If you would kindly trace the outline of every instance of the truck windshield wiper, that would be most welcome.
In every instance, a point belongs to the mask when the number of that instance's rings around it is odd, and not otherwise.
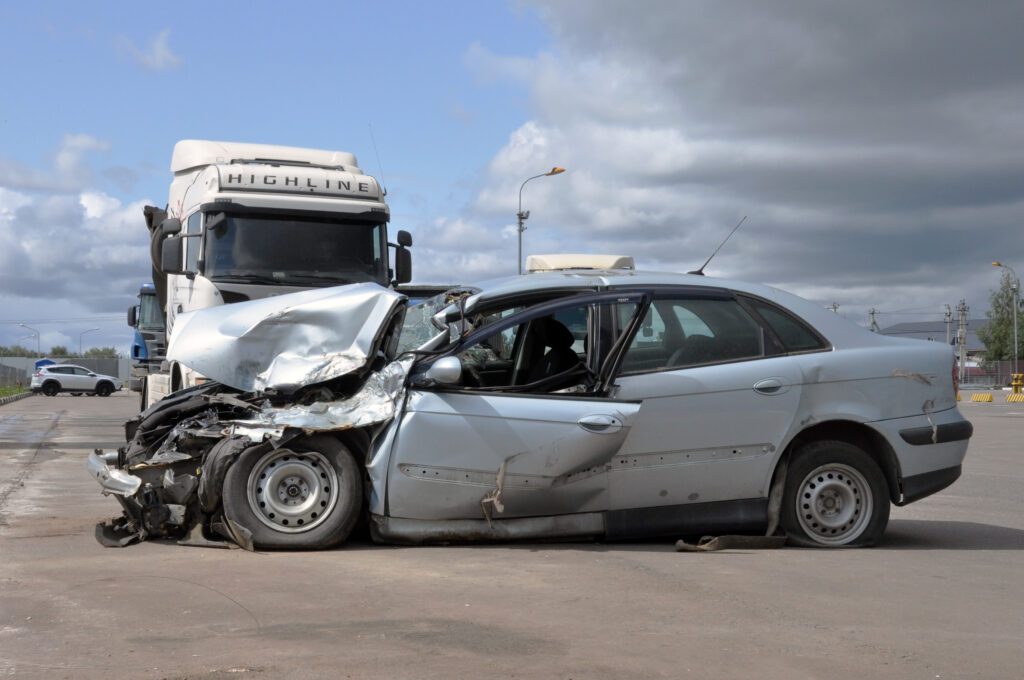
[[[287,280],[298,281],[303,280],[307,281],[326,282],[332,282],[340,285],[343,284],[354,283],[353,279],[336,274],[298,273],[287,275]]]
[[[239,282],[259,284],[282,285],[288,285],[288,280],[274,277],[255,274],[224,274],[211,277],[211,281],[232,282]]]

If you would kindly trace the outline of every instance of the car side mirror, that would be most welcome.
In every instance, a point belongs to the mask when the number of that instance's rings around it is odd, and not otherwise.
[[[138,320],[139,305],[130,305],[127,311],[127,323],[129,327],[136,327]]]
[[[183,237],[179,236],[173,236],[168,238],[162,243],[161,254],[161,270],[166,274],[184,274],[182,263],[183,248],[184,242]]]
[[[161,233],[165,236],[171,236],[179,234],[181,232],[182,226],[181,221],[176,218],[167,218],[160,223],[160,227]]]
[[[425,374],[425,378],[435,384],[444,385],[452,385],[460,382],[462,375],[462,367],[460,359],[455,356],[441,357],[429,367]]]
[[[405,248],[411,247],[413,244],[413,240],[411,235],[408,231],[400,230],[397,234],[396,240],[398,245]]]
[[[89,377],[97,377],[97,374],[93,373],[88,373]]]

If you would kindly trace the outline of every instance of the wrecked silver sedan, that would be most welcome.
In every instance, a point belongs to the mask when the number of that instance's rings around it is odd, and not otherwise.
[[[126,424],[127,445],[115,453],[96,452],[89,459],[90,472],[122,505],[125,514],[96,528],[105,545],[124,545],[147,538],[176,538],[187,545],[229,541],[248,548],[316,549],[337,546],[364,520],[375,541],[409,543],[528,539],[615,539],[732,531],[783,533],[791,543],[818,546],[870,545],[883,535],[891,503],[902,505],[943,489],[958,478],[972,428],[957,410],[953,354],[948,346],[876,335],[804,300],[765,286],[679,274],[581,270],[534,273],[455,290],[407,310],[404,296],[369,283],[300,293],[196,312],[177,330],[168,353],[212,380],[163,400]]]

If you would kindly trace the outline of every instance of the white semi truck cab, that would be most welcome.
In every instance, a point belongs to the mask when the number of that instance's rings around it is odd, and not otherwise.
[[[185,140],[176,143],[171,162],[173,176],[166,211],[147,206],[145,213],[152,240],[153,279],[160,304],[165,311],[167,338],[171,337],[178,314],[214,306],[314,288],[364,282],[389,286],[408,282],[411,277],[410,234],[399,230],[395,243],[389,243],[387,229],[390,215],[384,192],[374,177],[364,174],[352,153],[271,145]],[[173,363],[157,374],[151,374],[143,388],[143,406],[202,379],[184,367]],[[389,247],[394,248],[394,263],[390,256]]]

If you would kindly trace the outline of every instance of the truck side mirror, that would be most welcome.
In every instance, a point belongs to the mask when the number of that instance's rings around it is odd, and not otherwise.
[[[165,239],[162,244],[161,253],[161,270],[166,274],[183,274],[184,270],[182,264],[184,237],[178,236],[173,236]]]
[[[136,327],[138,319],[139,307],[138,305],[132,305],[128,307],[127,314],[127,322],[129,327]]]
[[[169,218],[162,221],[160,225],[161,233],[165,236],[172,236],[180,233],[182,229],[182,225],[180,220],[176,218]]]
[[[404,284],[409,282],[412,277],[412,263],[411,252],[405,247],[398,247],[395,251],[395,284]]]
[[[411,234],[407,231],[403,230],[399,230],[397,234],[397,244],[401,247],[411,247],[413,244],[413,240]]]

